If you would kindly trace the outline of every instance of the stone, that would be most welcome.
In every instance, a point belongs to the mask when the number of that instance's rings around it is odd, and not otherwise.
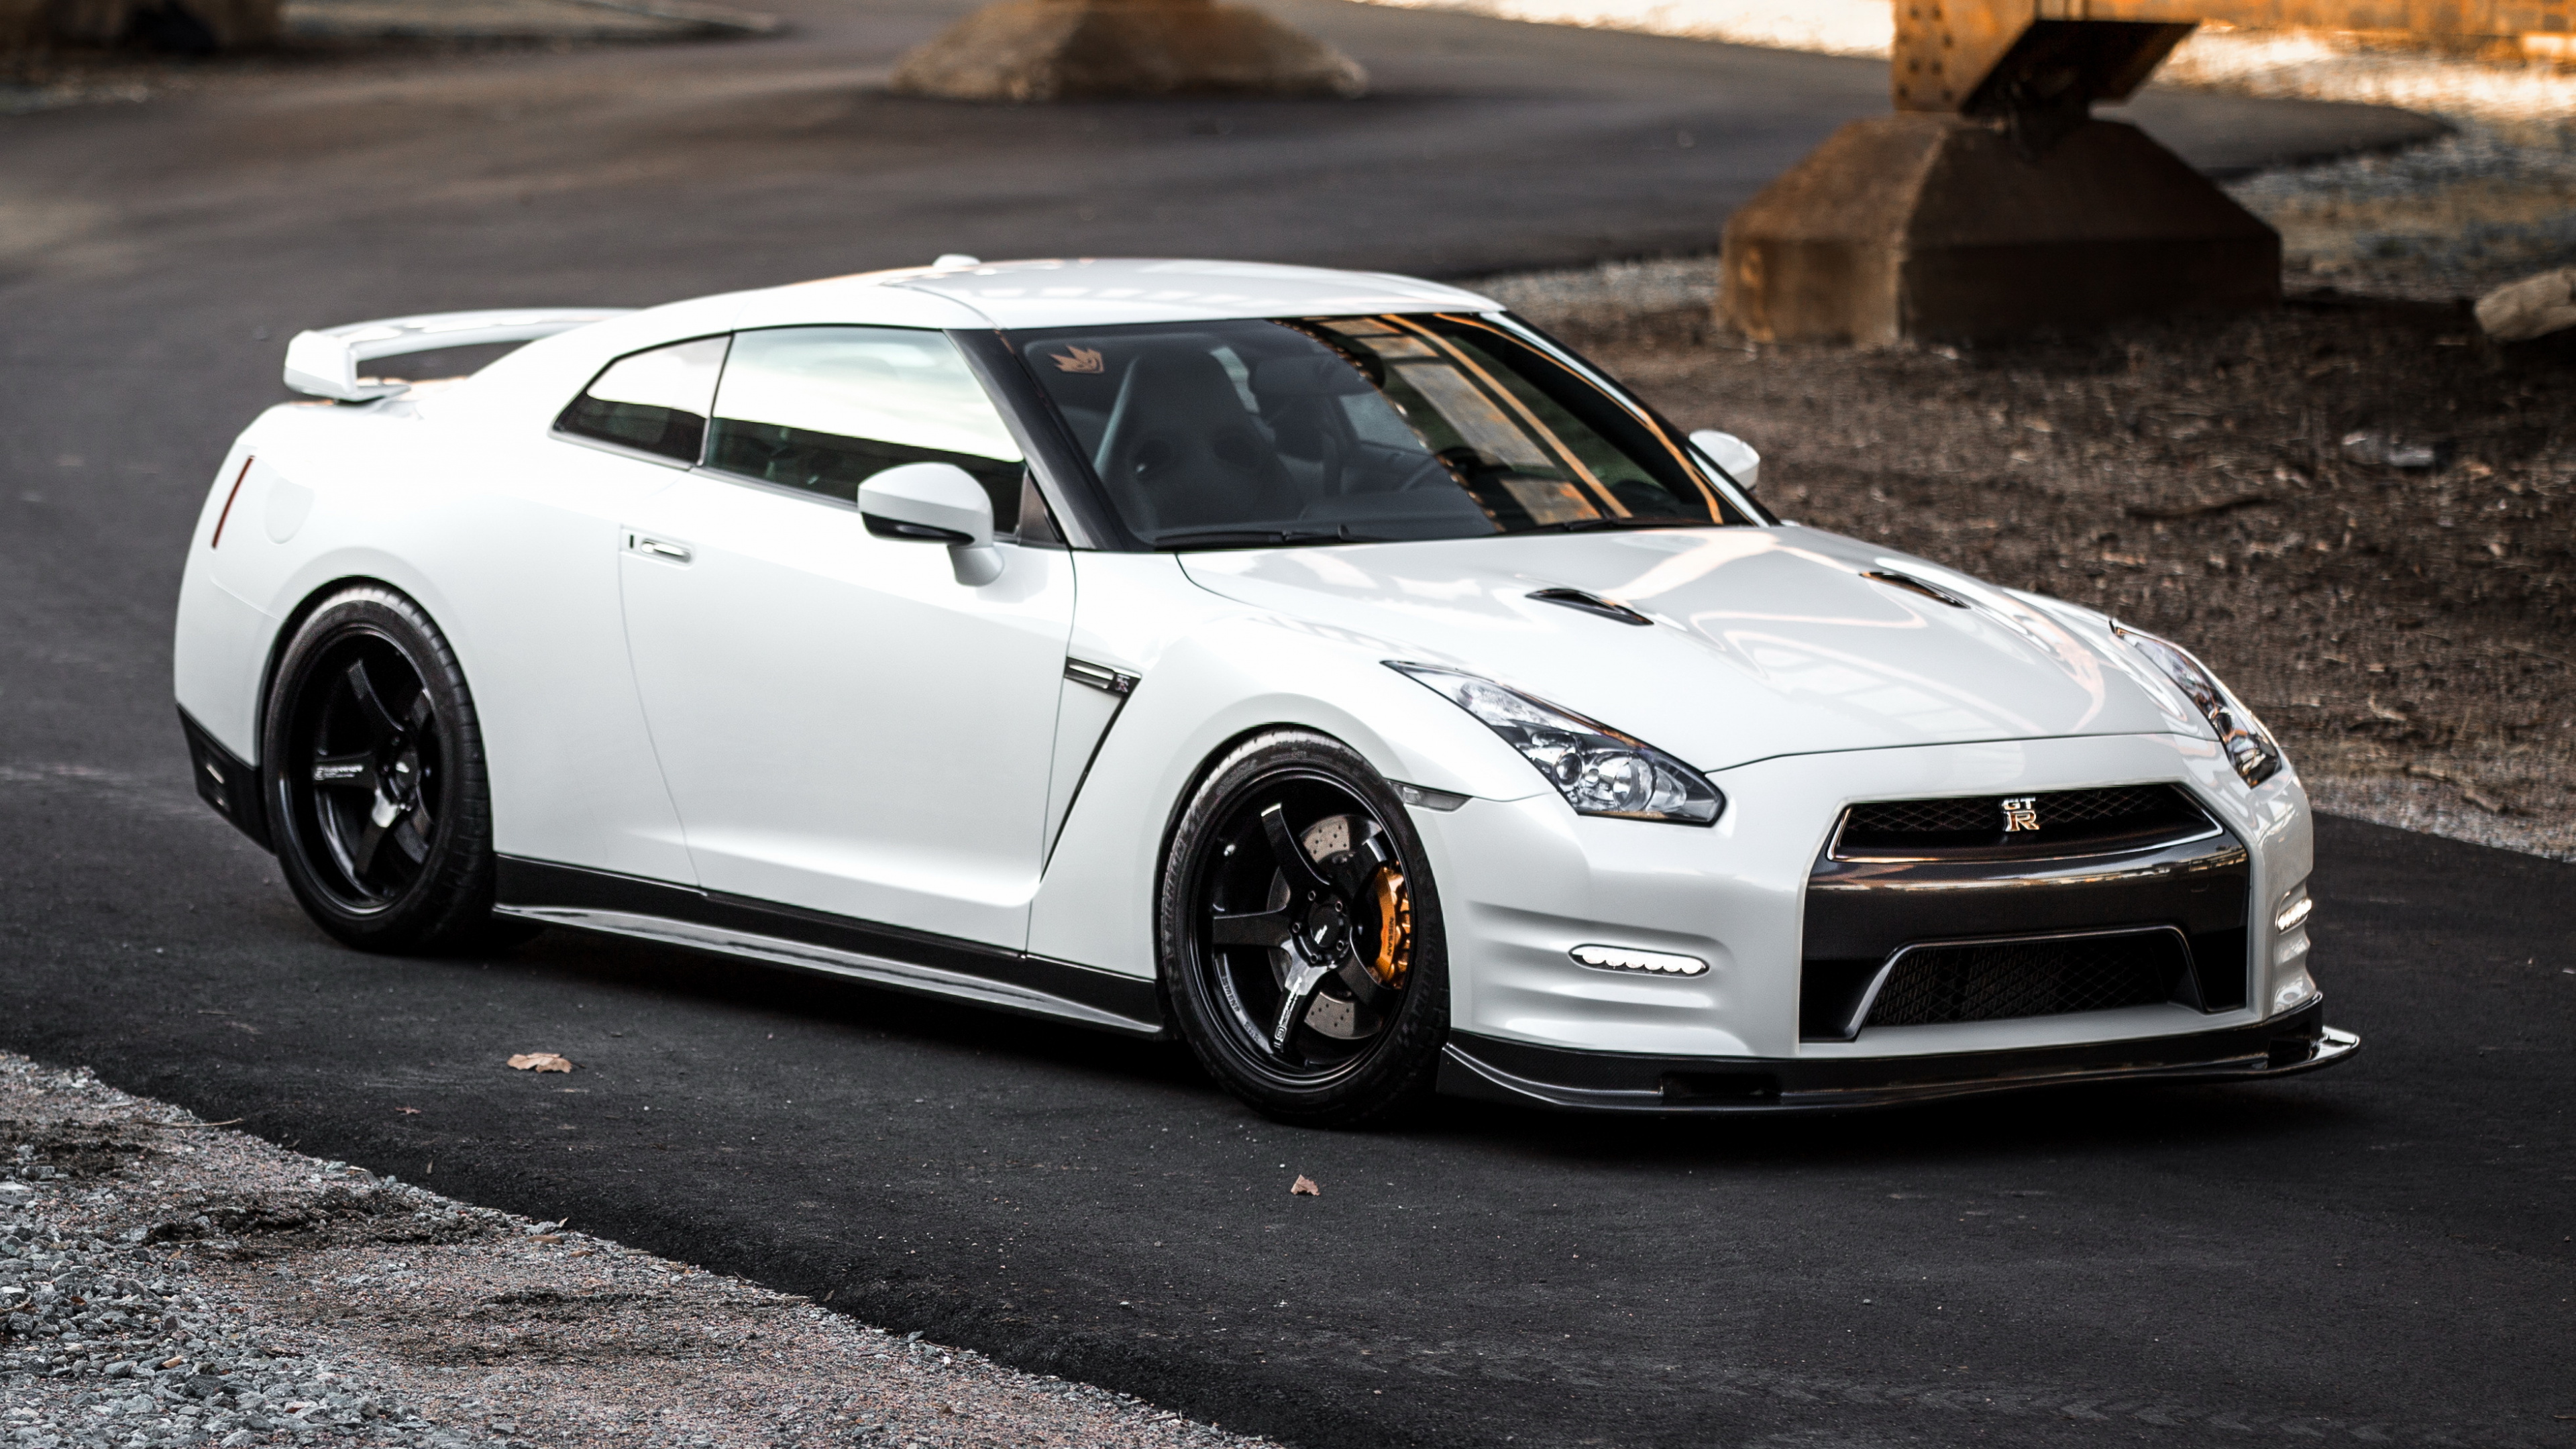
[[[2483,331],[2496,342],[2507,343],[2529,341],[2576,326],[2576,267],[2558,269],[2522,279],[2494,289],[2478,301],[2474,312]]]
[[[968,16],[903,59],[891,82],[899,93],[971,101],[1026,102],[1180,95],[1229,95],[1355,97],[1366,91],[1366,73],[1355,61],[1257,10],[1210,0],[1002,0]]]

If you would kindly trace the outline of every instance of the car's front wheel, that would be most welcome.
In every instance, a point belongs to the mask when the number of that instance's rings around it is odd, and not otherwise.
[[[1245,740],[1209,771],[1183,812],[1168,852],[1158,911],[1162,970],[1181,1029],[1208,1070],[1249,1105],[1279,1120],[1319,1126],[1353,1126],[1429,1089],[1447,1027],[1446,957],[1438,899],[1419,836],[1391,787],[1354,750],[1320,734],[1279,729]]]
[[[490,805],[478,722],[462,670],[436,626],[412,600],[382,586],[360,585],[339,591],[306,616],[280,657],[267,703],[262,771],[281,871],[308,915],[327,932],[353,947],[384,952],[424,952],[498,943],[514,932],[491,916],[495,869]]]

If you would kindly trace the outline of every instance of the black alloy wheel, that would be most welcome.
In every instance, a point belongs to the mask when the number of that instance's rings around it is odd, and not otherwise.
[[[473,705],[451,651],[427,616],[408,598],[380,586],[357,586],[336,593],[306,617],[281,656],[268,703],[262,765],[282,871],[310,917],[340,940],[365,949],[408,953],[496,943],[528,930],[491,917],[494,872],[488,792]]]
[[[1165,980],[1184,1033],[1209,1071],[1253,1107],[1281,1120],[1321,1126],[1357,1125],[1429,1087],[1446,1027],[1446,960],[1437,904],[1418,834],[1392,790],[1354,751],[1327,736],[1275,730],[1242,743],[1212,769],[1181,817],[1166,866],[1160,923]]]

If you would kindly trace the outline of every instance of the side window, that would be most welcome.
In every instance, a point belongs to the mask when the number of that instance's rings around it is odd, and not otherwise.
[[[567,434],[632,448],[685,463],[698,462],[717,381],[726,353],[728,339],[720,336],[671,345],[627,356],[611,363],[561,415],[555,426]]]
[[[861,482],[886,468],[917,462],[952,462],[978,479],[992,499],[996,531],[1014,529],[1019,518],[1024,466],[1020,449],[954,343],[936,330],[838,326],[766,329],[737,333],[718,389],[705,466],[743,477],[854,502]]]

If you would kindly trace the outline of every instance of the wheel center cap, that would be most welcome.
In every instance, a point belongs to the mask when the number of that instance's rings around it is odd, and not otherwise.
[[[1308,911],[1299,938],[1308,955],[1319,959],[1337,956],[1350,935],[1352,926],[1340,902],[1326,899],[1317,903]]]

